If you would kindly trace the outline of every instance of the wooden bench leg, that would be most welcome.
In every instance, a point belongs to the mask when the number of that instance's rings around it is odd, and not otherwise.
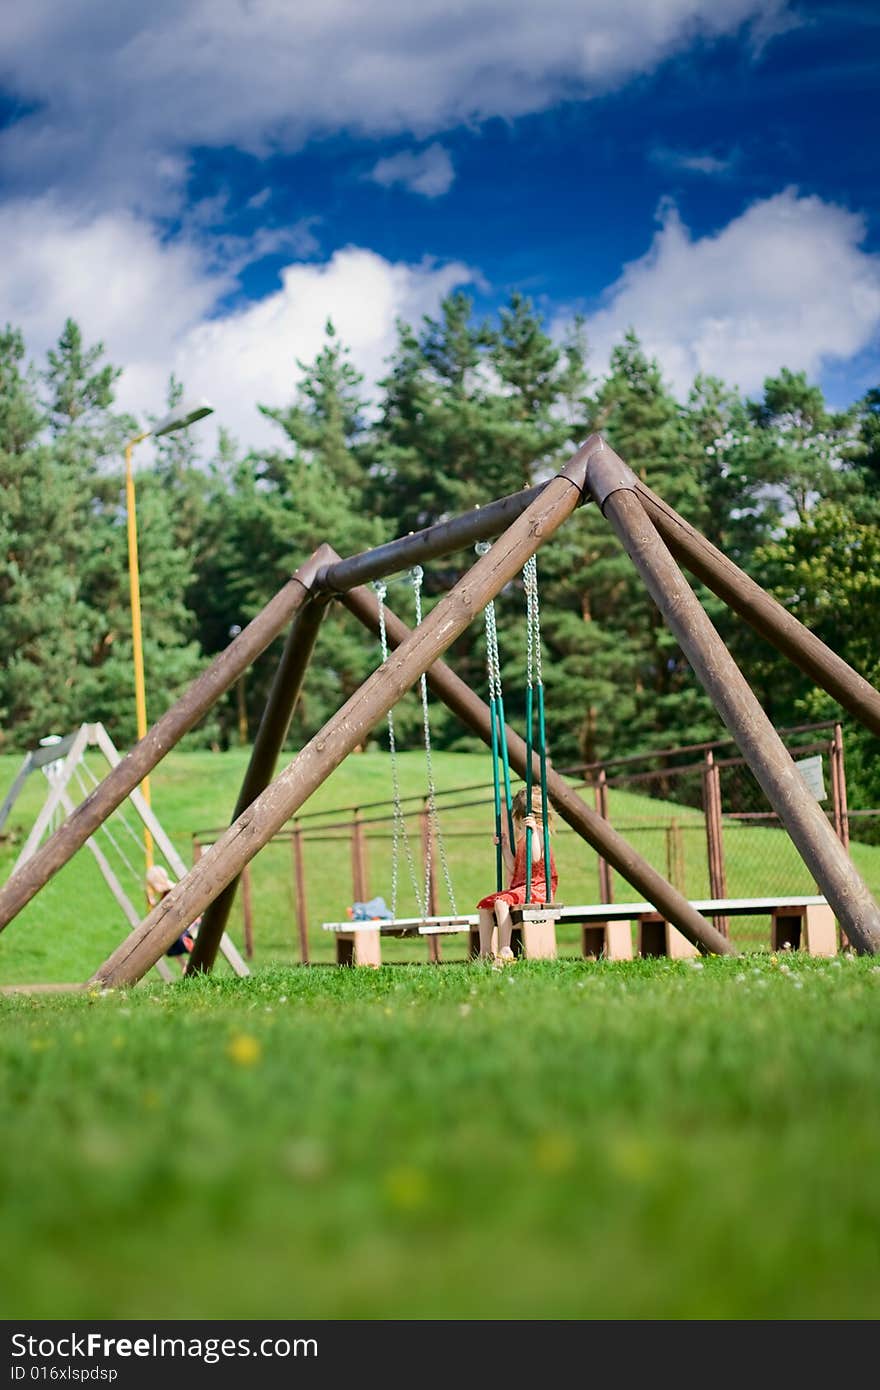
[[[632,959],[633,955],[632,928],[630,920],[608,922],[606,925],[605,942],[605,955],[607,959],[614,960]]]
[[[699,956],[699,951],[680,931],[657,915],[643,917],[639,919],[638,939],[638,952],[640,956],[647,957],[667,956],[672,959],[689,959]]]
[[[638,956],[643,957],[658,957],[666,954],[666,923],[659,916],[645,916],[638,919]]]
[[[360,966],[379,967],[381,963],[381,944],[380,933],[377,929],[360,931],[353,933],[354,941],[354,964]]]
[[[666,955],[672,959],[690,959],[699,957],[700,953],[697,947],[691,942],[677,929],[669,923],[665,923],[666,931]]]
[[[798,950],[801,946],[803,919],[803,913],[790,910],[785,911],[773,912],[771,918],[771,948],[774,952],[782,949]]]
[[[381,965],[381,954],[380,933],[378,929],[336,934],[336,956],[337,964],[343,966],[362,966],[377,967]]]
[[[827,957],[838,953],[837,926],[833,911],[829,905],[806,905],[804,925],[805,948],[811,955]]]
[[[603,957],[610,960],[633,959],[631,921],[612,921],[610,922],[595,922],[582,925],[582,949],[585,957],[598,958]]]
[[[522,941],[522,953],[525,959],[557,959],[557,948],[555,922],[553,916],[541,919],[523,922],[520,929]]]

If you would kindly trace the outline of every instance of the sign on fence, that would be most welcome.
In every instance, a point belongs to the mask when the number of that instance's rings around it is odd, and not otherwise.
[[[817,801],[825,800],[827,796],[823,775],[823,763],[822,754],[795,761],[795,765],[811,793],[815,796]]]

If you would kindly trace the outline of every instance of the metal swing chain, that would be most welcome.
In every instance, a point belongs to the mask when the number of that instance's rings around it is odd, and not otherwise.
[[[430,905],[430,893],[432,862],[432,847],[435,835],[448,899],[452,914],[458,915],[447,856],[436,804],[436,793],[433,770],[428,699],[427,674],[423,671],[419,681],[421,699],[428,788],[427,798],[429,818],[429,832],[426,838],[425,857],[425,883],[424,887],[425,917]],[[421,626],[422,620],[421,589],[424,573],[422,566],[415,566],[411,573],[414,595],[416,626]]]
[[[523,569],[523,575],[527,604],[527,683],[530,688],[533,684],[542,685],[541,644],[538,585],[536,556],[532,555],[526,562]]]
[[[401,801],[393,712],[393,708],[388,710],[387,721],[391,766],[393,806],[391,908],[392,919],[397,917],[400,842],[403,843],[410,878],[419,915],[425,918],[426,912],[418,882]],[[379,631],[383,665],[388,661],[389,652],[384,611],[384,603],[387,592],[387,584],[383,581],[375,581],[372,586],[378,597]]]
[[[494,601],[490,601],[487,605],[485,611],[486,642],[487,650],[487,665],[490,701],[499,697],[501,693],[500,666],[495,608]]]
[[[139,874],[119,844],[105,821],[100,828],[134,879],[139,879]],[[89,795],[89,791],[82,777],[79,767],[75,767],[74,774],[84,798]]]
[[[539,594],[536,555],[532,554],[523,567],[523,577],[527,603],[527,675],[529,704],[531,708],[533,677],[538,696],[538,710],[541,808],[543,823],[543,851],[545,863],[544,869],[547,893],[552,893],[551,879],[552,865],[550,848],[546,767],[546,738],[544,720],[544,696],[542,668]],[[530,878],[530,858],[529,854],[529,882]],[[528,740],[531,744],[531,730]]]
[[[132,827],[120,808],[117,808],[115,814],[128,835],[139,851],[143,849],[143,840]],[[84,759],[80,761],[80,766],[86,774],[93,789],[99,785],[99,780]]]

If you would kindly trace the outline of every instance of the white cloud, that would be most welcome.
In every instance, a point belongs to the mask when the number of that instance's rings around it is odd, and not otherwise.
[[[443,146],[436,142],[419,152],[410,150],[379,160],[367,177],[385,187],[399,184],[428,198],[433,198],[446,194],[454,181],[455,173],[449,153]]]
[[[662,146],[656,146],[650,152],[650,158],[652,162],[664,168],[675,169],[712,176],[729,172],[738,161],[739,154],[735,151],[723,158],[709,153],[699,153],[675,150]]]
[[[232,145],[257,153],[296,148],[312,135],[343,130],[376,138],[410,132],[420,140],[455,125],[540,111],[563,99],[584,99],[620,86],[696,43],[735,33],[749,24],[753,42],[762,43],[792,22],[788,0],[612,0],[471,0],[465,5],[433,0],[403,7],[395,0],[298,0],[152,0],[148,7],[139,0],[32,0],[4,10],[0,86],[31,111],[0,136],[0,168],[23,192],[61,183],[105,202],[110,188],[137,207],[163,207],[185,175],[185,154],[190,147]]]
[[[864,218],[844,208],[788,189],[751,207],[715,234],[694,240],[671,204],[661,209],[661,225],[646,256],[628,265],[606,294],[604,307],[587,319],[586,330],[596,362],[601,364],[629,327],[634,327],[647,351],[659,360],[665,376],[679,395],[685,394],[697,372],[711,373],[748,392],[759,390],[765,377],[784,365],[816,376],[825,364],[850,357],[866,348],[880,331],[880,256],[863,252]]]
[[[162,241],[149,224],[129,214],[103,214],[90,219],[72,214],[50,199],[15,202],[0,210],[0,297],[6,318],[23,330],[30,353],[38,360],[57,339],[66,316],[76,318],[90,343],[101,339],[112,362],[125,368],[118,391],[119,405],[139,417],[162,413],[169,373],[173,370],[191,395],[205,395],[216,405],[216,422],[231,430],[246,447],[276,443],[279,432],[257,412],[256,402],[281,406],[291,400],[298,375],[296,360],[311,361],[322,346],[325,321],[330,316],[369,385],[384,373],[385,359],[394,347],[396,319],[418,322],[425,313],[434,313],[444,295],[474,277],[463,264],[393,263],[356,246],[337,251],[327,263],[292,263],[282,271],[280,289],[234,313],[217,308],[236,283],[231,268],[209,264],[191,241]]]
[[[183,336],[176,347],[175,370],[193,391],[224,402],[223,422],[248,445],[278,443],[281,435],[256,411],[256,402],[280,407],[291,399],[299,373],[295,360],[311,361],[322,348],[326,319],[331,318],[342,341],[351,349],[353,360],[370,385],[384,374],[387,358],[395,344],[397,318],[417,324],[425,314],[434,313],[445,294],[474,277],[460,262],[439,266],[427,260],[417,265],[391,263],[372,251],[351,246],[336,252],[326,264],[289,265],[282,273],[282,288],[234,315],[207,321]]]

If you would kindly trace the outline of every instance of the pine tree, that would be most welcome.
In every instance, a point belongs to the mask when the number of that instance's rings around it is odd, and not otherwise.
[[[208,651],[227,645],[230,628],[250,621],[321,542],[329,541],[343,554],[356,553],[384,540],[383,528],[365,511],[366,463],[363,447],[364,421],[360,379],[329,321],[326,342],[313,364],[299,364],[303,373],[290,407],[262,411],[284,431],[284,447],[238,459],[229,440],[225,460],[213,470],[204,527],[211,535],[209,603],[200,610],[201,628]],[[345,615],[333,610],[326,616],[290,736],[296,739],[314,731],[358,686],[375,662],[374,653]],[[248,673],[246,687],[249,721],[253,728],[264,706],[283,638]]]
[[[8,326],[0,336],[0,740],[14,747],[30,746],[48,732],[66,732],[77,720],[77,681],[83,650],[79,635],[84,613],[79,601],[75,565],[78,549],[75,541],[82,524],[81,498],[73,479],[41,439],[44,418],[37,396],[35,375],[25,368],[25,347],[21,334]]]

